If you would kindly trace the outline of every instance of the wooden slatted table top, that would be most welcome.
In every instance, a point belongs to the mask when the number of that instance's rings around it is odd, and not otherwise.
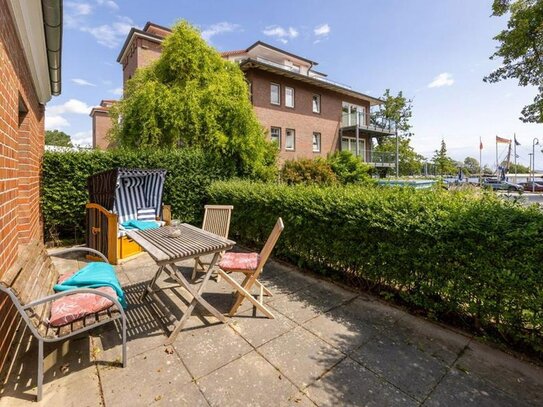
[[[168,263],[180,260],[228,250],[235,245],[234,241],[219,236],[188,224],[182,224],[175,227],[168,226],[147,230],[127,231],[127,235],[142,247],[158,263]],[[180,231],[180,236],[176,237],[170,237],[171,233],[176,229]]]

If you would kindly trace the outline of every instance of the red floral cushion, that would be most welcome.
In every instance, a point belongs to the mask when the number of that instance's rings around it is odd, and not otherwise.
[[[104,297],[95,294],[85,293],[64,296],[56,300],[52,304],[51,313],[49,321],[50,325],[57,327],[67,324],[73,321],[84,317],[90,314],[105,310],[113,305],[112,301]],[[96,289],[115,298],[117,295],[115,291],[112,287],[101,287]],[[58,282],[61,283],[74,273],[60,275]]]
[[[256,270],[258,265],[259,259],[259,255],[256,253],[225,253],[222,258],[218,266],[225,271],[244,270]]]

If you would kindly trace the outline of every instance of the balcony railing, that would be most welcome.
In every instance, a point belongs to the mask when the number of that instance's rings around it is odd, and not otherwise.
[[[297,73],[300,73],[300,68],[298,67],[290,66],[275,62],[261,57],[257,57],[256,60],[263,63],[282,69]]]
[[[290,66],[269,60],[261,57],[257,57],[256,60],[265,64],[296,73],[301,73],[300,68],[298,67]],[[308,76],[313,79],[314,79],[337,86],[347,89],[352,90],[352,88],[348,85],[319,76]]]
[[[352,143],[351,145],[352,149],[348,151],[350,151],[354,154],[360,157],[361,160],[370,164],[372,164],[378,167],[391,167],[395,165],[396,159],[396,154],[389,152],[382,152],[371,150],[360,150],[358,155],[355,152],[356,148]]]
[[[395,130],[392,122],[383,118],[374,116],[370,114],[363,112],[342,112],[342,127],[348,127],[357,126],[360,128],[390,133],[394,133]]]
[[[386,152],[370,151],[370,158],[369,162],[371,163],[378,164],[395,164],[396,160],[396,154],[394,153]]]

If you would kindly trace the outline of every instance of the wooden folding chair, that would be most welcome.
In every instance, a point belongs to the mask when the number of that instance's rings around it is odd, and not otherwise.
[[[283,220],[279,217],[260,254],[256,253],[225,253],[219,264],[218,274],[224,278],[237,291],[234,303],[228,314],[233,317],[245,299],[249,301],[267,317],[273,319],[274,315],[263,303],[263,299],[264,295],[272,296],[272,294],[258,279],[278,239],[284,228]],[[245,278],[241,284],[234,280],[229,274],[235,272],[239,272],[244,274]],[[257,301],[250,292],[254,284],[259,290],[259,298]]]
[[[204,230],[225,238],[228,238],[229,229],[230,225],[231,213],[233,209],[233,205],[205,205],[205,210],[202,228]],[[193,280],[195,279],[198,272],[206,272],[207,270],[205,266],[209,266],[210,263],[201,261],[199,257],[195,258],[195,262],[191,278]],[[221,252],[221,257],[225,252]],[[217,275],[217,282],[219,278]]]

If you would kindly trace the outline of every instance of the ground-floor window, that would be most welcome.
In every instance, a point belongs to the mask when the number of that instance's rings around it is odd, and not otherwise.
[[[272,142],[276,143],[279,149],[281,148],[281,128],[275,127],[271,127],[270,133]]]
[[[285,150],[289,150],[291,151],[295,150],[295,130],[293,129],[286,129],[285,146]]]
[[[321,150],[321,133],[317,132],[313,132],[312,141],[312,151],[315,152],[320,152]]]
[[[352,137],[342,137],[341,142],[341,150],[344,151],[350,151],[355,155],[360,156],[364,161],[366,141],[365,139],[359,139],[359,149],[357,153],[356,148],[356,138]]]

